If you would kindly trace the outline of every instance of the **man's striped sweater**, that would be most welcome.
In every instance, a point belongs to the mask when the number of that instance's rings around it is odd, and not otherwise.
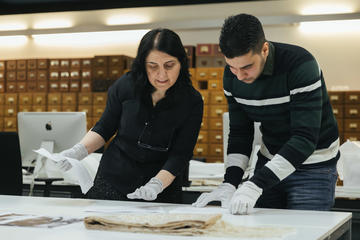
[[[227,154],[225,181],[237,186],[240,182],[248,163],[252,148],[252,143],[254,131],[253,122],[261,122],[262,144],[259,153],[259,159],[264,157],[269,160],[262,168],[258,170],[250,180],[263,189],[268,189],[281,181],[292,173],[300,166],[311,164],[324,165],[336,162],[339,157],[339,141],[337,124],[333,114],[323,76],[320,68],[314,57],[306,50],[298,46],[279,43],[269,42],[269,53],[262,74],[251,84],[247,84],[240,81],[231,72],[228,66],[225,67],[223,82],[225,94],[227,98],[229,107],[230,127]]]

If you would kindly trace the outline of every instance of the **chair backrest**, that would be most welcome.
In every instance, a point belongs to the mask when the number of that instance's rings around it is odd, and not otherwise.
[[[20,148],[18,134],[15,132],[0,132],[0,165],[1,163],[0,170],[0,194],[9,195],[22,195],[22,166]]]
[[[250,159],[256,161],[257,159],[256,152],[257,152],[262,141],[262,135],[260,129],[260,123],[256,122],[254,122],[254,134],[253,147],[253,151]],[[227,112],[226,111],[223,115],[223,151],[224,163],[226,162],[227,148],[228,143],[229,127],[229,113]],[[250,161],[249,165],[252,165],[256,163],[252,161]]]

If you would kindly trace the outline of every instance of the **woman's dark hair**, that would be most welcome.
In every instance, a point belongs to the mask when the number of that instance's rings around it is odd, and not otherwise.
[[[189,73],[187,56],[184,48],[179,36],[173,31],[168,29],[158,28],[159,29],[154,29],[146,33],[141,40],[138,48],[137,55],[134,60],[131,69],[132,73],[135,78],[136,86],[136,92],[142,95],[145,93],[152,93],[155,89],[149,82],[146,71],[145,62],[146,58],[152,50],[156,50],[160,51],[177,58],[181,65],[180,72],[178,78],[176,82],[171,88],[172,89],[176,88],[182,85],[191,85],[190,75]]]
[[[254,16],[246,14],[238,14],[240,15],[231,16],[226,19],[222,27],[220,36],[219,41],[219,45],[221,50],[225,57],[230,58],[238,57],[248,53],[252,51],[259,54],[266,40],[265,36],[261,22]]]

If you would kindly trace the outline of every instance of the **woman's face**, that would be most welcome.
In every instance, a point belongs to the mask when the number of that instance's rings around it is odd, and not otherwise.
[[[154,88],[159,91],[164,91],[164,92],[174,85],[178,78],[180,71],[181,65],[177,58],[160,51],[156,50],[152,50],[146,58],[145,63],[146,70],[149,81]]]

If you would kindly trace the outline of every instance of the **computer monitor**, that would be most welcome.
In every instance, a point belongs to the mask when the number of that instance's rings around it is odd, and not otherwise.
[[[18,130],[22,162],[22,167],[34,167],[38,155],[32,151],[42,147],[51,152],[57,153],[69,148],[70,148],[81,140],[85,135],[87,131],[86,124],[86,116],[85,112],[18,112]]]

